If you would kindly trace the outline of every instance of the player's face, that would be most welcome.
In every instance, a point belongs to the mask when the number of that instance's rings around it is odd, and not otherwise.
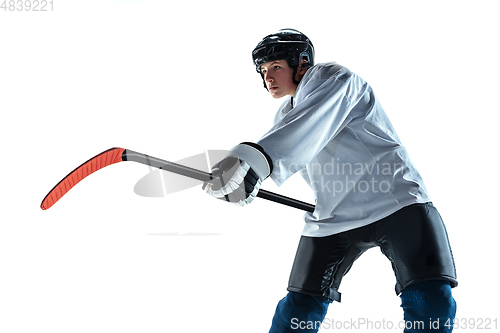
[[[293,97],[297,87],[297,85],[293,83],[292,77],[293,73],[293,69],[289,67],[286,60],[278,60],[265,63],[261,67],[261,72],[263,73],[265,82],[267,87],[273,98],[277,99],[287,95],[289,95]]]

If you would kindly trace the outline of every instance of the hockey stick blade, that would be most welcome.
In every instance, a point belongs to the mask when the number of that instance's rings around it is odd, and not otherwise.
[[[125,149],[121,148],[111,148],[99,154],[88,160],[75,169],[60,181],[45,197],[40,206],[42,210],[46,210],[53,206],[56,202],[78,183],[86,177],[95,172],[105,167],[122,161],[122,155]]]
[[[61,180],[45,197],[40,206],[42,210],[46,210],[53,206],[57,201],[79,182],[91,174],[107,166],[123,161],[132,161],[136,162],[192,178],[205,182],[213,179],[210,173],[205,172],[175,163],[166,161],[127,149],[115,147],[107,150],[95,156],[82,164]],[[314,212],[315,206],[301,201],[264,190],[260,190],[257,194],[258,197],[275,202],[310,212]]]

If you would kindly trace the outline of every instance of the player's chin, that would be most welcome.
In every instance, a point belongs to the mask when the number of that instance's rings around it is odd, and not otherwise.
[[[271,90],[270,92],[271,96],[275,99],[278,99],[284,96],[284,94],[280,93],[276,90]]]

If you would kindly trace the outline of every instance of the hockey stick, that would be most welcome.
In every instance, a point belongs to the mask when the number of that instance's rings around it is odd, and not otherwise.
[[[192,178],[205,182],[209,182],[213,179],[210,173],[205,172],[175,163],[163,160],[130,150],[122,148],[111,148],[95,156],[79,166],[59,182],[46,196],[43,200],[40,206],[42,210],[47,210],[52,206],[73,187],[79,182],[91,174],[107,166],[124,161],[133,161],[150,166]],[[257,194],[258,197],[275,202],[310,212],[314,212],[315,206],[301,201],[264,190],[260,190]]]

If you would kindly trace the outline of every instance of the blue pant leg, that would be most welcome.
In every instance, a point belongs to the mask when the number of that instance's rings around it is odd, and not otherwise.
[[[317,333],[326,315],[328,307],[331,301],[324,297],[307,295],[294,292],[289,292],[277,305],[275,314],[272,321],[272,325],[269,333]]]
[[[406,288],[402,292],[400,296],[402,301],[401,305],[404,311],[404,317],[406,328],[404,332],[409,333],[419,332],[420,333],[448,333],[453,331],[453,322],[456,312],[456,303],[452,295],[450,284],[446,281],[434,280],[430,280],[417,283]]]

